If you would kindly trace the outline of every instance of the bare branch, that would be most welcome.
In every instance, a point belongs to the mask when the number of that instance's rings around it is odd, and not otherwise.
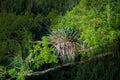
[[[5,80],[11,80],[16,77],[11,77]]]
[[[29,43],[42,43],[42,41],[29,41]]]
[[[74,62],[65,64],[59,65],[55,67],[47,69],[43,71],[39,71],[28,74],[26,76],[38,75],[42,75],[48,72],[56,70],[64,67],[78,65],[76,64],[81,64],[85,63],[89,61],[96,60],[109,55],[112,55],[112,52],[108,52],[106,53],[97,55],[93,57],[86,59],[88,60],[78,62]]]

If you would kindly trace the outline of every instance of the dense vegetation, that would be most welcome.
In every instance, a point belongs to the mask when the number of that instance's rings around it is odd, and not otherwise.
[[[12,80],[50,80],[48,79],[55,80],[120,80],[120,56],[119,52],[120,44],[120,0],[0,0],[0,79],[3,80],[9,79]],[[106,56],[99,59],[91,60],[86,62],[82,64],[67,66],[44,74],[39,76],[31,75],[30,74],[38,71],[42,71],[50,68],[69,63],[74,63],[76,62],[89,60],[92,57],[102,54],[106,54],[107,53],[112,53],[112,55]]]

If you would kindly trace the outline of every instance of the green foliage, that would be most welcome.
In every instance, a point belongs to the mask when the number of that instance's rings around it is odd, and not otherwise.
[[[57,16],[55,20],[54,18],[55,16],[56,15],[63,14],[68,10],[72,9],[79,0],[74,0],[76,1],[70,0],[68,1],[64,0],[60,1],[62,0],[55,1],[57,0],[48,0],[50,1],[42,0],[6,0],[0,0],[0,54],[1,52],[0,56],[4,56],[4,58],[2,57],[0,57],[0,63],[2,63],[3,64],[7,57],[15,56],[22,53],[23,58],[24,58],[28,55],[30,48],[31,44],[28,42],[31,42],[33,40],[40,40],[41,38],[41,36],[46,35],[46,34],[49,29],[50,23],[51,23],[53,18],[56,22]],[[9,59],[7,62],[9,63]],[[62,6],[63,4],[65,6]],[[60,4],[61,6],[59,6]],[[49,21],[50,19],[50,22]]]
[[[59,14],[60,14],[64,15],[67,10],[71,10],[77,3],[78,5],[79,0],[73,0],[75,1],[71,0],[48,0],[50,1],[45,0],[37,1],[39,0],[34,0],[33,3],[32,9],[31,9],[33,13],[38,14],[40,12],[45,15],[49,14],[50,11],[54,9],[55,10],[59,12]]]
[[[26,12],[30,12],[31,8],[32,8],[32,4],[33,0],[1,0],[1,1],[0,5],[1,3],[0,7],[0,11],[2,12],[6,12],[10,13],[13,12],[17,14],[25,14]]]
[[[49,22],[52,24],[56,24],[58,19],[59,19],[60,15],[58,11],[53,9],[49,12],[49,13],[46,18],[51,21]]]
[[[44,66],[48,65],[53,66],[52,64],[57,63],[55,46],[52,45],[56,45],[60,44],[59,48],[70,48],[65,50],[61,49],[60,53],[66,52],[66,53],[70,54],[69,50],[75,45],[70,43],[80,43],[79,47],[77,47],[78,53],[83,56],[78,60],[82,60],[100,53],[111,51],[119,52],[120,51],[115,49],[120,47],[115,46],[115,42],[119,44],[120,30],[120,23],[119,25],[120,19],[120,0],[0,0],[0,66],[0,79],[5,79],[10,77],[14,79],[21,80],[25,80],[25,76],[30,73],[38,70],[42,70]],[[110,79],[119,79],[119,66],[118,68],[119,59],[106,59],[94,62],[94,61],[79,66],[74,69],[70,72],[72,68],[65,68],[65,70],[60,71],[60,75],[52,72],[49,74],[54,78],[50,78],[56,80],[69,79],[69,76],[71,76],[71,80],[77,80],[81,79],[94,80],[99,79],[103,80]],[[51,39],[47,37],[42,36],[45,35],[50,31]],[[43,40],[38,43],[32,44],[33,40]],[[50,79],[47,74],[43,79]],[[70,46],[66,47],[67,43],[68,41]],[[76,35],[80,32],[80,36]],[[65,42],[65,45],[61,44],[61,43]],[[77,73],[75,77],[76,71]],[[116,76],[118,77],[113,77]]]
[[[4,68],[5,67],[0,65],[0,79],[5,77],[6,72],[3,70]]]
[[[41,38],[44,34],[45,36],[47,32],[46,28],[47,27],[42,24],[46,23],[45,20],[44,16],[42,14],[38,14],[34,19],[32,23],[32,27],[31,30],[32,34],[32,38],[35,40],[41,40]]]
[[[71,66],[62,68],[62,69],[47,73],[46,74],[39,77],[39,76],[35,79],[38,80],[42,78],[42,80],[49,80],[50,77],[51,79],[52,80],[119,80],[120,76],[120,69],[118,63],[119,61],[116,60],[116,57],[113,57],[113,55],[109,56],[108,56],[95,61],[94,60],[86,63],[84,64],[80,64],[79,66],[79,64],[75,66]]]
[[[54,50],[55,52],[54,48],[48,46],[49,42],[48,44],[48,38],[46,37],[42,37],[42,42],[37,44],[38,45],[34,45],[33,48],[30,52],[31,52],[27,58],[26,60],[30,61],[34,61],[35,63],[34,64],[34,68],[38,68],[42,65],[46,63],[53,63],[51,62],[56,63],[57,63],[57,60],[55,54]]]
[[[3,77],[8,75],[17,80],[25,80],[25,76],[30,73],[34,71],[32,70],[38,69],[43,65],[49,63],[57,63],[57,60],[55,55],[54,52],[55,51],[54,48],[48,46],[48,38],[46,37],[42,37],[42,43],[37,43],[39,44],[34,45],[33,50],[32,48],[30,52],[32,52],[26,57],[28,58],[22,59],[21,56],[18,56],[14,57],[14,58],[13,62],[9,64],[10,65],[4,67],[0,67],[0,72],[2,73],[4,72],[4,68],[6,69],[6,73],[5,74],[1,74],[0,77],[3,78]]]
[[[0,62],[1,60],[2,62],[2,59],[8,56],[9,57],[13,57],[17,55],[21,55],[22,53],[25,54],[30,47],[30,45],[28,41],[31,40],[32,35],[31,34],[30,30],[29,30],[31,25],[31,21],[32,21],[31,15],[20,16],[20,15],[18,16],[12,13],[6,14],[8,13],[1,13],[0,16],[1,16],[0,19],[0,29],[1,27],[0,32],[1,32],[0,37],[0,43],[1,49],[0,47],[0,52],[2,56],[0,56],[1,58]]]
[[[105,1],[106,0],[99,1],[95,1],[81,0],[79,5],[78,5],[72,10],[66,13],[65,16],[61,17],[57,20],[58,23],[54,24],[51,25],[52,29],[53,30],[57,30],[55,29],[67,26],[72,29],[76,28],[76,29],[81,31],[81,36],[77,39],[80,41],[85,41],[86,43],[86,48],[90,48],[92,47],[95,49],[91,52],[87,53],[88,55],[88,56],[92,54],[101,52],[106,51],[110,51],[111,48],[110,48],[113,44],[114,40],[120,37],[120,31],[118,27],[120,26],[118,22],[119,14],[120,14],[118,6],[120,6],[119,4],[115,4],[120,2],[118,1],[111,1],[113,0]],[[104,5],[102,6],[97,6],[99,5]],[[115,8],[116,6],[116,10]]]
[[[77,66],[78,72],[77,72],[75,80],[86,80],[84,79],[91,80],[109,80],[107,79],[112,80],[119,80],[120,76],[120,70],[118,65],[116,64],[119,64],[115,61],[118,61],[114,59],[116,58],[112,56],[107,56],[109,57],[106,57],[102,59],[96,61],[92,61],[82,65],[79,65]]]
[[[12,76],[16,76],[17,73],[15,69],[10,69],[8,72],[9,75]]]

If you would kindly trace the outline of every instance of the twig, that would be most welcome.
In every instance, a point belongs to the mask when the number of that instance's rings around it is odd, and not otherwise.
[[[29,41],[29,43],[34,43],[32,44],[38,43],[42,43],[42,41]]]
[[[11,80],[16,77],[11,77],[5,80]]]

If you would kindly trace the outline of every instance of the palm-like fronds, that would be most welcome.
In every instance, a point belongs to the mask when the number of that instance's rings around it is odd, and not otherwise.
[[[58,55],[63,57],[64,56],[71,57],[73,60],[76,50],[76,44],[78,43],[77,40],[80,36],[80,32],[78,30],[72,29],[65,27],[66,28],[58,29],[56,30],[51,32],[51,35],[49,35],[50,41],[51,44],[56,48]]]

